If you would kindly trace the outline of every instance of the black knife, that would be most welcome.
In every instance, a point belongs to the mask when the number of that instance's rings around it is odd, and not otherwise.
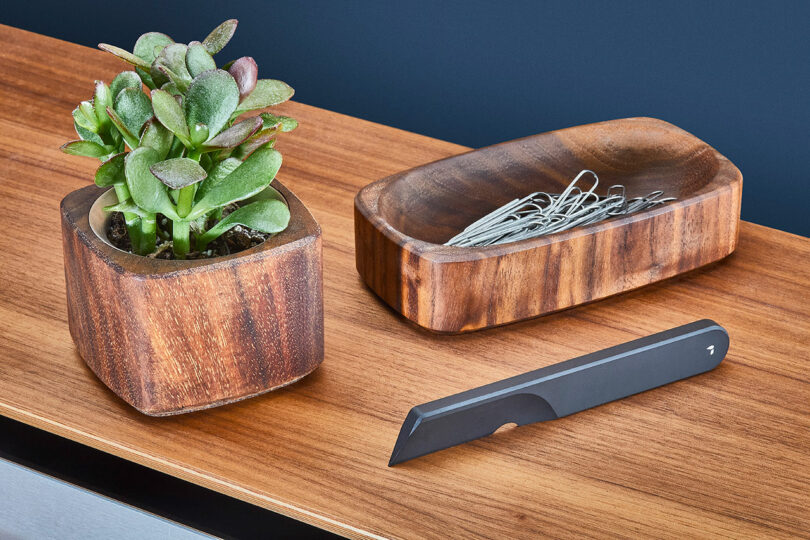
[[[560,418],[599,405],[711,370],[721,362],[727,353],[729,342],[727,331],[712,320],[702,320],[589,354],[413,407],[404,421],[390,459],[389,466],[488,435],[507,423],[521,425]]]

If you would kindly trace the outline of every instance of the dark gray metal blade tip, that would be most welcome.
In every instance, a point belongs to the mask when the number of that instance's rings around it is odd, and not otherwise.
[[[410,457],[406,457],[403,452],[410,436],[421,421],[422,414],[418,406],[411,408],[402,425],[388,464],[389,467],[410,459]]]

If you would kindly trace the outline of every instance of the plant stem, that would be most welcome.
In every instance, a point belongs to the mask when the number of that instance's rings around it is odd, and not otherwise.
[[[186,221],[175,221],[172,226],[173,244],[173,250],[176,258],[180,259],[184,259],[190,248],[190,241],[189,237],[190,231],[190,223]],[[177,208],[177,213],[181,218],[185,218],[191,211],[196,190],[196,183],[188,186],[181,188],[178,195]]]
[[[140,254],[147,255],[153,252],[156,246],[156,232],[157,228],[156,223],[156,215],[153,213],[143,216],[141,219],[141,231]]]
[[[140,217],[134,213],[128,212],[123,212],[125,222],[133,252],[137,254],[144,255],[140,249],[141,238],[140,223]],[[115,191],[119,203],[124,202],[130,198],[130,193],[127,186],[124,182],[114,184]]]
[[[173,243],[173,251],[176,258],[184,260],[190,249],[190,223],[187,221],[175,221],[172,223]]]
[[[185,218],[191,211],[196,190],[196,183],[188,186],[184,187],[179,190],[177,206],[177,213],[181,218]]]

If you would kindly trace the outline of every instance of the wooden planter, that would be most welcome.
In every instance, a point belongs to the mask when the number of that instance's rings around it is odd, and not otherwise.
[[[445,159],[382,179],[360,190],[355,200],[356,263],[361,278],[389,305],[416,324],[437,332],[455,333],[481,329],[542,315],[636,288],[700,267],[728,256],[737,245],[742,185],[742,173],[727,159],[698,138],[664,121],[648,118],[631,118],[575,127],[528,137]],[[449,247],[441,245],[474,221],[510,201],[537,191],[559,194],[582,169],[590,169],[599,174],[601,195],[613,184],[625,184],[628,197],[644,196],[659,188],[679,200],[646,211],[519,242],[485,247]]]
[[[146,415],[160,416],[188,412],[217,406],[254,396],[293,383],[316,369],[323,359],[322,246],[320,228],[302,202],[277,182],[272,183],[288,201],[292,217],[287,229],[260,245],[234,255],[206,260],[172,261],[156,260],[123,252],[108,244],[103,234],[106,215],[101,208],[115,201],[112,191],[104,195],[112,200],[99,200],[99,189],[92,185],[73,192],[63,199],[61,208],[68,314],[71,335],[83,359],[98,377],[121,398]]]

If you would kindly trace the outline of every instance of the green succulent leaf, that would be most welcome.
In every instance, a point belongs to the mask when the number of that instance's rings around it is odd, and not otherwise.
[[[217,163],[210,169],[209,169],[207,178],[198,186],[195,200],[198,201],[206,194],[210,186],[215,185],[226,177],[242,164],[241,160],[233,158],[227,158]]]
[[[74,123],[87,131],[91,132],[95,134],[98,130],[97,119],[94,114],[92,120],[87,117],[82,110],[81,104],[73,110],[72,114],[74,119]]]
[[[280,126],[276,126],[268,129],[264,129],[260,131],[236,148],[233,152],[233,157],[244,159],[258,149],[274,141],[280,130]]]
[[[168,79],[168,82],[162,84],[161,88],[165,87],[171,89],[173,85],[177,90],[175,93],[173,89],[172,94],[182,96],[184,92],[188,89],[189,80],[183,76],[177,74],[168,68],[161,65],[156,69]]]
[[[125,71],[118,74],[113,80],[110,85],[110,94],[113,102],[120,92],[125,88],[133,88],[142,89],[142,81],[136,72],[132,71]],[[113,105],[111,103],[107,105]]]
[[[160,161],[158,152],[150,147],[139,147],[128,153],[125,159],[125,171],[127,184],[133,201],[145,211],[153,213],[161,213],[170,219],[175,220],[179,219],[168,193],[168,188],[150,171],[150,167]]]
[[[184,44],[177,43],[173,43],[164,47],[160,53],[155,59],[150,68],[150,74],[154,83],[160,86],[170,81],[174,82],[181,90],[185,90],[191,82],[192,78],[186,66],[186,56],[188,47]]]
[[[118,47],[104,43],[100,43],[98,46],[100,49],[115,55],[133,65],[141,68],[147,70],[150,68],[150,63],[127,51]]]
[[[199,237],[197,247],[202,248],[215,239],[235,226],[240,225],[265,233],[277,233],[283,231],[288,225],[290,218],[290,212],[288,207],[283,201],[267,199],[255,202],[241,207],[229,214],[210,229]]]
[[[184,104],[185,113],[188,126],[193,126],[198,123],[205,123],[208,127],[210,137],[218,134],[229,121],[238,104],[239,98],[239,91],[236,83],[232,76],[223,70],[212,70],[204,72],[196,77],[189,87]]]
[[[158,153],[161,159],[165,159],[169,152],[174,138],[173,134],[156,119],[152,117],[145,125],[139,142],[139,146],[147,146],[155,149]]]
[[[200,164],[207,172],[211,169],[215,163],[210,154],[206,153],[203,153],[200,158]]]
[[[121,145],[123,138],[120,132],[116,129],[110,129],[108,133],[109,137],[112,141],[111,144],[117,149],[121,149]]]
[[[63,152],[73,155],[98,158],[103,158],[111,153],[111,149],[95,142],[82,140],[75,140],[64,144],[60,147]]]
[[[252,110],[264,108],[280,104],[288,100],[294,95],[294,89],[282,81],[270,79],[262,79],[257,82],[255,89],[239,104],[236,113],[239,114]]]
[[[215,54],[222,50],[230,40],[234,34],[238,23],[237,19],[231,19],[225,21],[215,28],[202,42],[202,44],[211,55]]]
[[[107,106],[107,113],[116,128],[121,135],[128,146],[132,149],[136,148],[138,145],[138,138],[130,132],[122,118],[117,114],[113,108]]]
[[[245,205],[228,215],[225,219],[219,222],[227,220],[231,223],[237,222],[239,224],[261,232],[273,234],[283,231],[289,223],[290,217],[290,212],[288,206],[283,200],[273,199],[264,199]]]
[[[258,117],[253,117],[240,122],[225,130],[204,144],[205,148],[210,149],[233,148],[243,142],[259,130],[262,126],[262,120]]]
[[[213,209],[253,196],[268,186],[272,181],[281,166],[282,160],[281,154],[277,151],[272,149],[260,149],[251,154],[241,165],[228,175],[221,179],[210,183],[205,193],[194,206],[187,219],[194,219]]]
[[[136,42],[133,49],[134,55],[142,59],[149,65],[153,63],[157,55],[156,50],[159,52],[165,47],[175,42],[168,35],[158,32],[149,32],[140,36]]]
[[[79,125],[74,121],[74,128],[77,134],[82,140],[91,141],[103,146],[105,144],[101,137],[97,134]]]
[[[144,92],[139,88],[124,88],[118,95],[115,100],[114,109],[130,133],[134,135],[139,134],[145,122],[153,116],[152,105],[150,100]]]
[[[255,195],[243,201],[243,204],[246,204],[262,200],[277,200],[282,201],[286,204],[286,200],[281,193],[270,185]]]
[[[101,128],[109,126],[110,120],[106,113],[106,107],[113,105],[113,100],[110,89],[103,81],[95,81],[95,90],[93,102],[96,117]]]
[[[148,71],[139,67],[136,67],[135,70],[136,73],[140,78],[143,84],[147,86],[150,89],[155,89],[158,85],[155,84],[151,76]]]
[[[237,83],[240,94],[240,100],[242,100],[250,94],[255,89],[257,82],[258,68],[256,63],[252,57],[241,57],[233,62],[226,70],[233,76]]]
[[[162,85],[161,89],[169,93],[174,96],[183,96],[183,92],[179,89],[175,83],[170,81]]]
[[[182,108],[171,94],[163,90],[153,90],[151,94],[152,98],[152,106],[156,117],[162,124],[176,135],[185,145],[190,146],[190,137],[189,130],[186,118]]]
[[[100,125],[96,115],[94,106],[91,101],[82,101],[79,106],[79,111],[86,121],[83,125],[92,131],[98,132]]]
[[[207,175],[205,171],[196,160],[185,158],[174,158],[167,160],[158,162],[150,166],[150,171],[162,182],[171,189],[179,189],[196,183],[205,179]]]
[[[294,118],[283,116],[278,116],[268,113],[261,113],[261,117],[263,121],[263,129],[267,129],[279,126],[282,132],[289,132],[297,128],[299,124]]]
[[[205,71],[216,69],[216,63],[205,47],[199,42],[191,42],[188,46],[186,57],[186,64],[188,71],[193,78]]]
[[[120,212],[134,214],[142,218],[148,218],[153,219],[154,217],[152,212],[148,212],[142,209],[130,199],[113,205],[106,206],[102,209],[106,212]]]
[[[124,171],[125,157],[126,153],[119,153],[104,161],[98,168],[95,174],[95,183],[100,187],[105,187],[120,183],[124,183],[126,179]]]
[[[186,146],[176,135],[173,139],[171,147],[167,156],[168,158],[181,157],[186,150]]]

